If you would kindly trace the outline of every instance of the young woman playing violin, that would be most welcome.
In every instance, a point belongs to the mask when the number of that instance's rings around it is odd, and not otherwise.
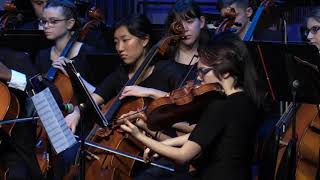
[[[154,140],[142,134],[136,126],[129,121],[122,125],[121,128],[143,143],[149,148],[145,150],[144,157],[146,161],[150,161],[150,149],[158,154],[171,159],[179,163],[185,163],[195,159],[200,153],[202,162],[198,162],[197,168],[199,172],[197,178],[204,179],[219,179],[228,180],[239,179],[244,180],[251,179],[251,160],[253,153],[253,149],[258,120],[257,118],[259,97],[255,89],[255,83],[253,78],[256,74],[254,73],[252,64],[247,56],[241,56],[237,54],[238,50],[232,43],[210,42],[207,46],[199,50],[200,60],[198,64],[199,78],[205,83],[218,83],[224,91],[226,98],[222,100],[213,100],[207,107],[194,130],[189,134],[170,139],[160,142]],[[247,52],[246,48],[242,50]],[[138,118],[132,116],[129,118]],[[238,42],[242,40],[237,39]],[[138,116],[142,118],[145,116]]]

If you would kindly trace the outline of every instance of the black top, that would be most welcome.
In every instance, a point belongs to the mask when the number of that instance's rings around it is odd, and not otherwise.
[[[75,61],[74,62],[75,67],[84,79],[90,83],[94,81],[93,80],[94,76],[93,75],[90,71],[88,63],[90,62],[86,58],[86,54],[91,53],[97,51],[92,47],[85,44],[83,44],[80,49],[78,55],[70,59]],[[49,48],[40,50],[36,57],[35,62],[37,70],[43,75],[47,75],[46,74],[51,67],[52,63],[52,61],[50,58],[51,47]]]
[[[160,61],[155,64],[155,67],[151,75],[144,80],[138,85],[145,87],[152,88],[167,92],[171,92],[172,90],[176,89],[181,79],[180,75],[172,61]],[[104,79],[102,83],[97,87],[95,93],[102,97],[106,101],[110,100],[110,99],[118,94],[121,90],[129,79],[128,76],[128,72],[126,68],[122,65],[112,73]]]
[[[35,75],[35,70],[27,53],[19,52],[5,47],[1,47],[0,50],[0,60],[9,68],[24,74],[28,77],[27,78],[31,77],[31,76]]]
[[[202,162],[199,159],[194,161],[200,166],[198,167],[200,179],[231,180],[246,180],[251,179],[251,162],[253,154],[254,143],[258,122],[257,115],[257,109],[249,97],[242,92],[238,92],[228,96],[223,100],[217,100],[213,101],[208,105],[207,109],[203,114],[198,124],[192,132],[188,140],[195,142],[200,145],[203,153],[201,158]]]
[[[10,49],[9,48],[1,47],[0,50],[0,61],[10,69],[14,70],[26,75],[27,81],[27,82],[28,83],[28,79],[35,75],[36,71],[32,64],[28,54]],[[27,97],[27,94],[23,91],[12,88],[10,88],[10,92],[12,90],[19,100],[20,104],[23,105],[26,97]],[[21,108],[22,112],[20,112],[20,116],[23,116],[25,112],[24,113],[24,108]],[[26,90],[27,90],[29,86],[28,87],[29,83],[27,85]]]
[[[107,52],[112,50],[113,49],[109,47],[106,42],[106,38],[104,36],[103,31],[99,30],[101,29],[93,28],[95,29],[91,29],[86,35],[83,41],[83,42],[92,46],[101,51],[105,52],[105,51]],[[34,20],[25,23],[17,27],[17,29],[26,30],[38,30],[39,26],[39,20]],[[110,35],[110,33],[107,34]]]
[[[183,86],[187,81],[191,80],[194,80],[196,78],[197,72],[197,63],[196,63],[193,65],[187,65],[179,63],[178,63],[175,61],[173,61],[173,63],[175,67],[178,70],[176,70],[180,76],[181,80],[181,82],[179,82],[179,86],[183,80],[184,81]],[[186,78],[184,77],[187,76]]]

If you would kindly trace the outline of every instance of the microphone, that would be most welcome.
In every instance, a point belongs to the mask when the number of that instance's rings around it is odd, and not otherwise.
[[[300,84],[298,80],[294,80],[292,83],[292,87],[296,89],[300,86]]]
[[[55,84],[42,78],[42,76],[38,76],[38,75],[33,77],[29,80],[35,93],[37,93],[43,90],[48,87],[49,88],[52,95],[58,106],[60,110],[64,113],[70,114],[71,113],[74,111],[74,107],[73,104],[68,103],[64,104],[63,101],[61,94],[60,94],[58,89],[55,85]]]
[[[66,113],[69,114],[73,112],[74,110],[74,105],[70,103],[65,103],[67,104],[61,104],[63,105],[59,107],[60,109],[61,110]]]

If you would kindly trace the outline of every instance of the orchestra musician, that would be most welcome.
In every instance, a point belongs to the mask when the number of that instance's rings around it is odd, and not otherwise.
[[[5,147],[1,151],[1,163],[4,167],[9,169],[6,178],[9,180],[18,179],[33,180],[31,179],[39,180],[43,179],[34,151],[36,144],[36,121],[31,121],[27,122],[19,122],[14,125],[11,133],[11,137],[4,137],[7,139],[1,139],[1,147]],[[27,86],[27,79],[33,76],[36,72],[32,64],[30,59],[26,53],[19,52],[8,48],[0,47],[0,80],[5,83],[10,87],[10,91],[14,93],[17,97],[20,105],[20,109],[19,118],[35,116],[32,107],[32,103],[27,94],[28,89]]]
[[[100,105],[108,101],[113,97],[117,95],[128,80],[131,78],[145,58],[145,56],[152,44],[153,40],[150,21],[144,15],[133,15],[119,21],[115,26],[114,35],[115,48],[117,52],[122,60],[122,65],[110,75],[106,77],[102,83],[97,87],[92,96],[96,103]],[[142,79],[138,86],[134,86],[134,88],[144,86],[146,91],[139,91],[145,94],[140,96],[149,97],[155,99],[164,96],[162,92],[168,92],[176,87],[178,83],[175,73],[175,68],[170,67],[171,63],[164,61],[151,65],[141,79]],[[73,129],[78,123],[80,114],[77,107],[74,112],[68,115],[65,119],[70,119],[72,122],[70,126]],[[122,93],[126,93],[125,89]]]
[[[136,72],[141,64],[145,59],[147,54],[153,43],[153,39],[151,27],[151,24],[147,17],[143,15],[132,15],[118,21],[114,27],[114,38],[115,48],[122,61],[122,65],[109,75],[103,81],[96,89],[92,95],[95,102],[99,105],[101,105],[109,101],[119,93],[126,83]],[[143,95],[136,95],[139,97],[148,97],[154,99],[159,97],[163,97],[165,92],[169,92],[176,88],[181,78],[176,73],[176,69],[171,61],[160,60],[154,59],[151,64],[142,75],[136,86],[131,87],[145,90],[139,92]],[[75,108],[74,112],[66,116],[67,121],[73,122],[69,126],[73,129],[79,123],[80,115],[79,109]],[[142,123],[136,124],[143,129],[147,129],[146,124],[141,122]],[[122,95],[127,92],[123,89],[120,99],[127,97]],[[154,137],[157,132],[153,132],[149,134]]]
[[[185,38],[178,42],[178,44],[174,47],[169,49],[168,55],[170,60],[173,61],[173,65],[175,66],[177,72],[181,77],[181,81],[184,80],[186,81],[195,79],[196,75],[196,66],[199,59],[198,54],[198,49],[200,45],[205,43],[209,37],[206,27],[205,17],[203,16],[199,6],[195,1],[191,0],[177,0],[170,10],[169,10],[165,25],[166,31],[170,33],[170,27],[172,23],[179,21],[181,22],[185,30]],[[123,93],[123,97],[130,96],[147,97],[149,89],[145,89],[142,87],[126,87]],[[194,126],[194,122],[187,122],[183,121],[173,125],[174,128],[182,132],[190,132]],[[150,133],[157,134],[157,139],[164,140],[167,136],[162,132],[151,132],[147,129],[144,129]],[[168,92],[163,92],[161,96],[158,96],[158,98],[168,94]]]
[[[42,15],[44,7],[51,1],[49,0],[30,0],[32,6],[34,11],[35,16],[36,14],[36,19],[33,20],[25,23],[17,27],[18,29],[33,30],[44,30],[43,24],[41,22]],[[112,51],[108,47],[106,41],[105,43],[105,38],[102,31],[99,28],[93,27],[84,38],[83,42],[92,46],[99,50],[105,52],[107,52]],[[78,22],[80,27],[81,26],[85,25],[86,21],[82,18],[78,17],[79,22]],[[68,2],[73,4],[75,3],[71,0]],[[101,22],[101,24],[106,25]]]
[[[192,160],[196,162],[195,158],[201,153],[201,162],[195,163],[200,174],[195,178],[206,179],[221,179],[225,180],[242,179],[244,180],[251,179],[251,162],[253,154],[253,150],[258,122],[259,110],[261,99],[256,90],[254,78],[256,75],[252,66],[253,66],[247,53],[242,54],[237,52],[240,50],[235,45],[243,42],[238,38],[233,39],[238,43],[227,43],[211,41],[208,45],[199,50],[200,60],[198,64],[199,78],[205,83],[219,83],[224,91],[226,98],[222,100],[213,100],[207,107],[193,131],[185,135],[159,142],[152,139],[146,136],[133,124],[128,120],[137,117],[129,116],[125,124],[121,125],[121,128],[143,143],[149,148],[145,150],[144,156],[145,160],[149,161],[151,157],[150,149],[158,154],[171,159],[178,163],[186,163]],[[247,52],[247,49],[241,49],[242,51]],[[139,118],[145,118],[145,116],[139,116]],[[244,45],[239,47],[246,47]]]
[[[42,30],[43,30],[43,27],[41,23],[40,25],[40,18],[42,17],[42,13],[44,8],[48,2],[50,0],[30,0],[30,2],[32,6],[35,16],[36,14],[36,19],[33,20],[25,23],[19,26],[18,28],[20,29],[37,30],[35,29]]]
[[[304,34],[307,38],[310,44],[315,45],[320,51],[320,32],[319,34],[320,26],[320,7],[315,7],[311,12],[309,16],[308,15],[306,25],[307,27],[304,33]]]
[[[73,2],[66,0],[50,0],[44,8],[41,20],[41,24],[44,28],[44,32],[47,38],[54,41],[54,46],[49,48],[40,50],[35,59],[35,64],[38,71],[45,76],[50,68],[53,67],[57,69],[67,76],[68,75],[64,68],[65,61],[72,60],[74,65],[78,72],[80,72],[83,79],[85,81],[89,91],[93,91],[94,87],[89,83],[93,80],[93,75],[90,71],[86,54],[96,52],[95,48],[79,41],[74,42],[67,57],[60,57],[60,55],[75,31],[80,27],[80,23],[76,7]],[[54,161],[53,168],[54,174],[53,172],[54,179],[62,179],[64,175],[68,172],[68,168],[72,165],[79,147],[79,143],[75,145],[59,154],[56,161]],[[85,123],[85,127],[88,131],[92,125],[89,121]],[[71,123],[66,117],[66,121],[69,127]],[[76,130],[75,127],[71,129],[75,134]]]
[[[221,14],[225,11],[230,10],[232,7],[235,11],[235,23],[231,28],[233,29],[236,34],[238,34],[241,39],[243,39],[247,31],[251,24],[251,18],[252,18],[254,14],[254,10],[252,6],[250,4],[249,0],[218,0],[218,9],[219,7]],[[261,41],[275,41],[280,42],[284,40],[283,36],[280,32],[272,30],[259,28],[255,31],[253,35],[252,40]]]

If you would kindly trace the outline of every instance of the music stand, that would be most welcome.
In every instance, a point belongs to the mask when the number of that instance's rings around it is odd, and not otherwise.
[[[84,121],[87,116],[87,115],[90,111],[90,118],[91,118],[95,119],[95,123],[102,127],[106,127],[110,124],[105,118],[102,114],[98,106],[94,101],[90,93],[87,89],[84,82],[74,66],[71,62],[67,63],[66,64],[65,69],[67,72],[72,83],[72,86],[76,97],[79,104],[80,114],[80,127],[81,125],[80,133],[80,137],[81,141],[80,146],[80,179],[83,180],[85,179],[85,148],[85,136]]]
[[[111,73],[120,65],[121,59],[120,59],[118,54],[114,53],[90,53],[86,55],[86,59],[90,62],[89,65],[89,70],[90,68],[91,72],[94,72],[94,80],[93,84],[95,85],[99,85],[104,79],[106,77]]]
[[[296,120],[295,116],[297,108],[296,102],[315,104],[320,104],[320,74],[319,69],[320,65],[319,58],[319,52],[317,47],[306,44],[279,44],[267,42],[248,42],[247,45],[252,57],[255,61],[256,68],[259,74],[263,78],[269,93],[274,101],[288,101],[292,102],[291,117],[285,118],[286,122],[278,122],[277,126],[274,130],[276,138],[272,137],[275,141],[275,146],[274,156],[268,160],[272,161],[271,174],[273,175],[267,175],[272,179],[274,176],[280,141],[280,138],[284,132],[283,129],[292,124],[292,139],[288,144],[286,153],[289,155],[287,160],[288,166],[279,166],[277,174],[277,178],[291,179],[295,177],[296,164],[296,145],[297,141],[296,134]],[[278,178],[280,167],[285,171]]]
[[[298,85],[296,97],[296,102],[301,102],[315,104],[319,104],[320,100],[320,69],[319,52],[317,47],[306,44],[286,44],[267,42],[247,42],[247,46],[253,59],[260,78],[262,78],[267,86],[268,92],[274,99],[274,101],[293,101],[292,90],[293,85]],[[260,47],[264,60],[264,66],[262,63],[259,53],[259,47]],[[265,70],[267,74],[266,76]]]
[[[53,41],[48,40],[45,36],[43,31],[41,30],[10,30],[6,31],[0,32],[0,46],[3,46],[22,51],[26,51],[29,52],[31,57],[35,57],[36,54],[39,49],[47,48],[52,46],[53,45]]]

